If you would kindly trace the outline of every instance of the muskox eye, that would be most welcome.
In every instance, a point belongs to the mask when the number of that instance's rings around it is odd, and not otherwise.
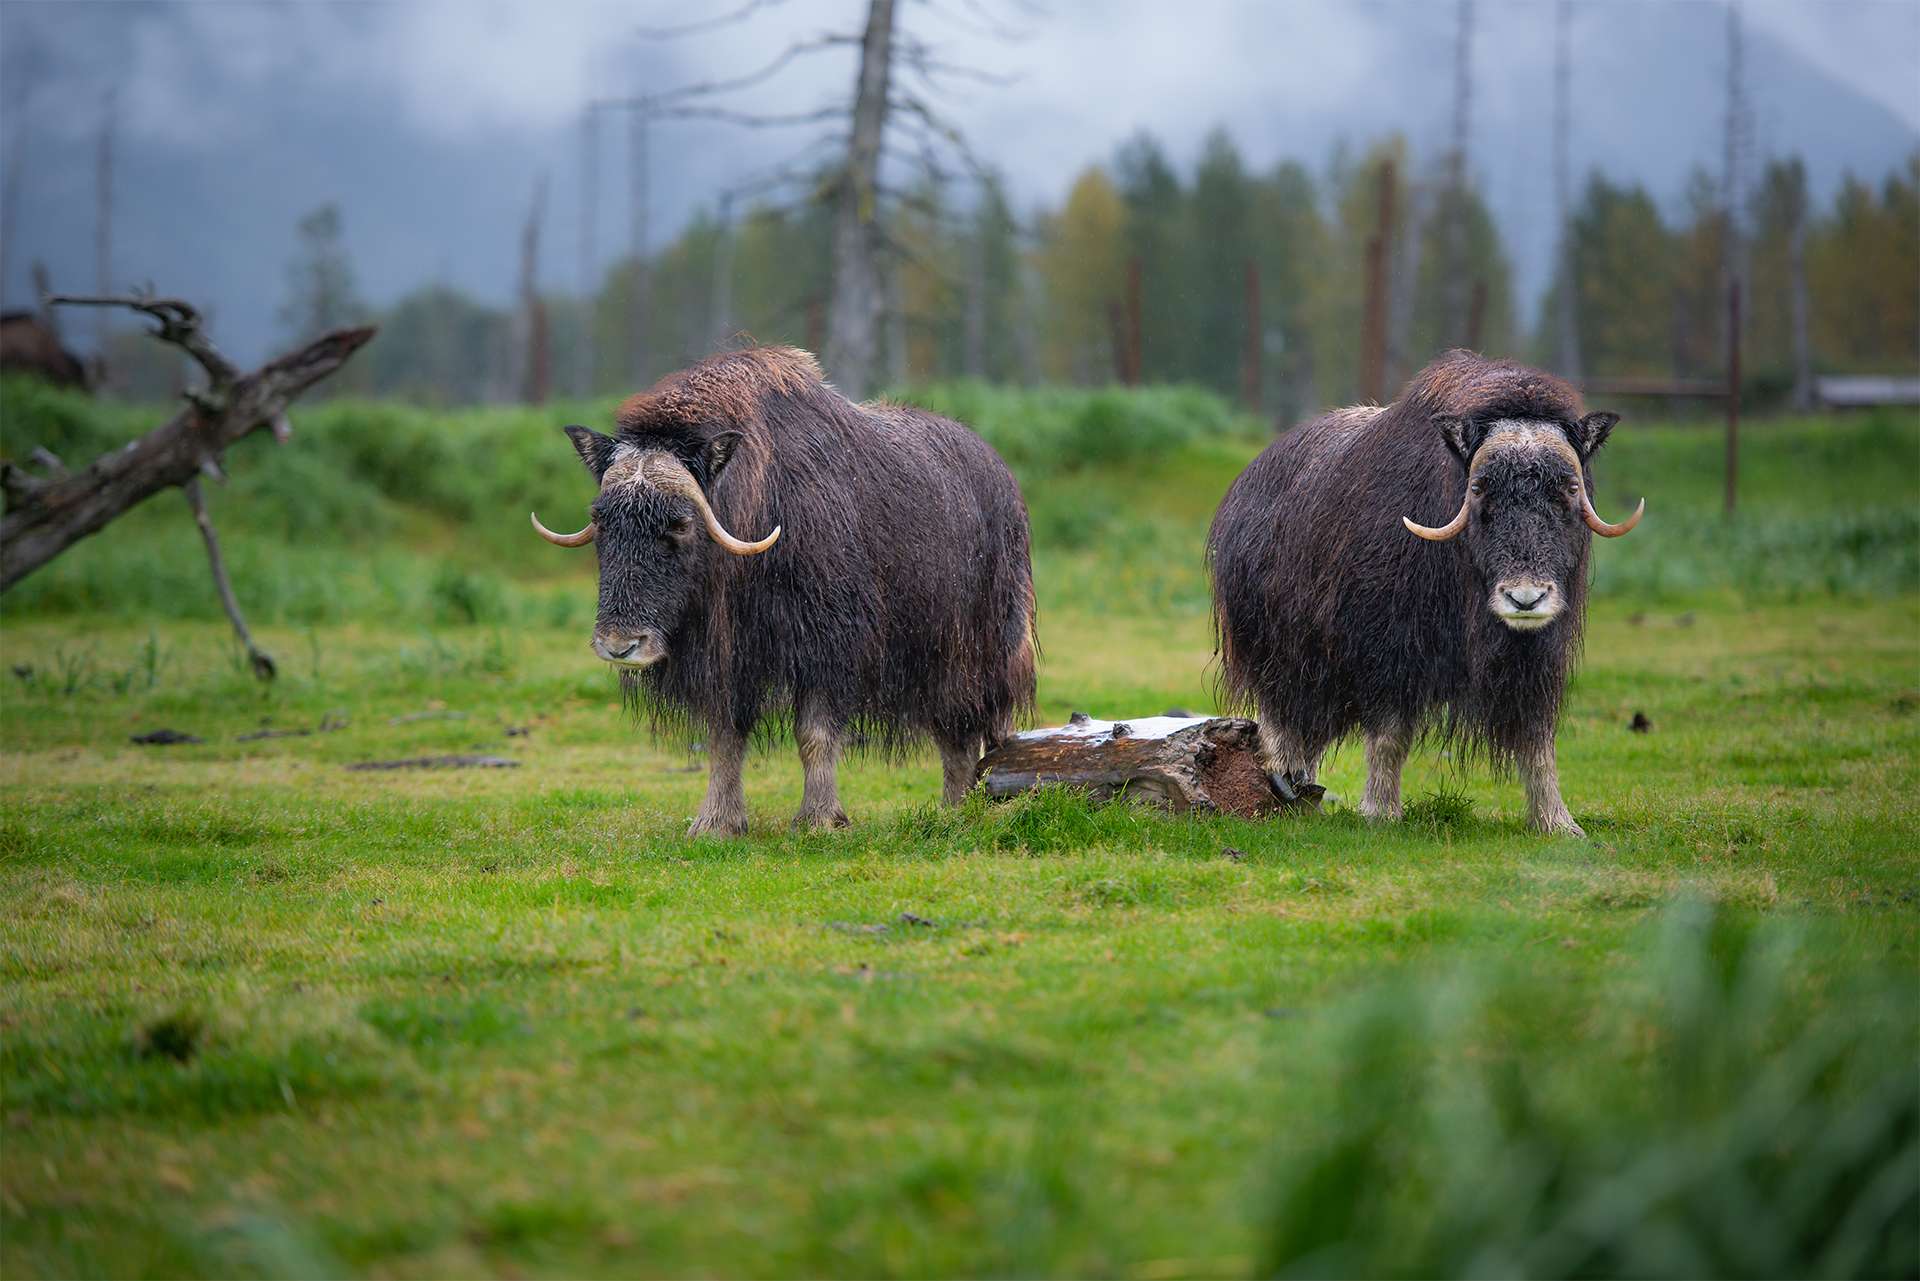
[[[1484,494],[1485,490],[1484,483],[1477,479],[1470,483],[1470,492],[1477,496]]]

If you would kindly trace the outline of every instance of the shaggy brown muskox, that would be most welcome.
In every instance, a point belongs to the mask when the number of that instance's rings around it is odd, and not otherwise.
[[[1360,811],[1372,817],[1399,817],[1400,771],[1413,740],[1432,729],[1461,751],[1519,767],[1535,828],[1583,835],[1560,796],[1553,739],[1566,680],[1579,651],[1592,534],[1622,536],[1639,521],[1645,503],[1619,526],[1602,521],[1591,506],[1591,460],[1619,418],[1611,413],[1586,414],[1573,387],[1543,372],[1454,350],[1418,373],[1393,405],[1340,409],[1292,430],[1269,446],[1234,482],[1216,515],[1208,545],[1219,650],[1228,695],[1257,710],[1269,766],[1280,789],[1312,780],[1325,748],[1357,728],[1365,736],[1368,779]]]
[[[578,426],[564,429],[599,486],[587,527],[559,536],[533,520],[542,537],[564,546],[596,545],[601,575],[593,651],[621,671],[624,689],[660,728],[703,729],[710,762],[709,788],[689,833],[739,834],[747,828],[740,770],[745,746],[758,729],[791,722],[805,774],[797,826],[845,825],[837,794],[836,757],[852,731],[890,751],[929,736],[942,754],[946,801],[957,804],[971,784],[982,746],[999,742],[1032,702],[1035,683],[1034,604],[1026,507],[1013,476],[987,443],[958,423],[908,407],[852,404],[824,382],[812,356],[792,348],[764,347],[716,355],[625,401],[612,437]]]

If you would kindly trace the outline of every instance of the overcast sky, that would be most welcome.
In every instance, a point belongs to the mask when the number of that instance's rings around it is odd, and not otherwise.
[[[737,74],[762,65],[795,37],[858,28],[861,0],[783,0],[740,23],[672,41],[645,40],[639,30],[737,9],[739,0],[712,3],[260,3],[208,0],[161,4],[0,2],[0,103],[7,141],[0,162],[23,173],[5,293],[10,306],[26,301],[27,262],[44,258],[62,287],[92,284],[94,148],[108,89],[119,94],[114,275],[209,299],[235,353],[256,357],[277,341],[273,320],[298,215],[327,200],[340,203],[364,294],[378,304],[434,279],[504,301],[515,273],[515,230],[541,173],[554,183],[543,277],[569,289],[579,277],[579,115],[585,99]],[[1208,129],[1225,124],[1256,168],[1290,157],[1322,170],[1335,147],[1402,130],[1428,163],[1448,141],[1455,5],[1404,0],[902,0],[903,24],[962,62],[1017,76],[1007,87],[960,85],[945,103],[985,156],[1006,173],[1019,208],[1058,204],[1074,175],[1137,129],[1149,128],[1188,166]],[[1802,153],[1823,193],[1848,169],[1878,177],[1920,142],[1920,2],[1746,2],[1757,151]],[[1695,164],[1718,168],[1725,63],[1724,8],[1707,0],[1580,0],[1575,11],[1575,164],[1641,182],[1671,204]],[[1553,237],[1548,167],[1553,5],[1545,0],[1477,0],[1471,152],[1474,172],[1508,235],[1526,295],[1541,287]],[[652,175],[655,240],[665,239],[718,189],[773,164],[812,135],[685,123],[656,126]],[[845,96],[854,71],[850,51],[803,58],[738,103],[757,112],[808,109]],[[618,134],[605,130],[598,246],[608,261],[626,244],[625,173]]]

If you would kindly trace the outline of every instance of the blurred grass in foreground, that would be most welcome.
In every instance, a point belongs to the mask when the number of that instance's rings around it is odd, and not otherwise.
[[[1894,967],[1856,972],[1831,989],[1809,990],[1805,928],[1791,921],[1744,918],[1697,899],[1683,899],[1663,912],[1634,956],[1618,1002],[1587,1002],[1522,967],[1487,962],[1428,979],[1403,979],[1349,1001],[1328,1020],[1342,1085],[1337,1105],[1280,1146],[1277,1199],[1261,1271],[1284,1276],[1909,1277],[1920,1259],[1920,1102],[1913,1037],[1913,974]]]

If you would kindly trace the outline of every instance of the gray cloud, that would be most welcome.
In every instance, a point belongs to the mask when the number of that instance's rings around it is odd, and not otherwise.
[[[0,4],[8,126],[28,125],[24,193],[7,299],[23,298],[27,260],[44,256],[60,279],[90,281],[92,142],[106,88],[119,89],[122,193],[115,232],[118,273],[213,298],[227,341],[249,356],[268,348],[294,219],[326,199],[341,203],[366,293],[382,302],[437,277],[498,301],[510,291],[514,228],[539,173],[556,183],[546,276],[572,283],[577,247],[578,112],[585,99],[737,74],[763,64],[795,36],[858,28],[860,0],[787,0],[738,25],[663,44],[636,38],[638,23],[685,21],[689,6],[598,3],[48,4]],[[984,0],[1027,35],[1010,42],[981,31],[976,9],[953,0],[918,0],[902,10],[915,31],[942,44],[955,60],[1017,75],[1009,88],[957,84],[947,106],[1027,206],[1058,203],[1075,173],[1141,127],[1155,131],[1180,163],[1191,163],[1207,130],[1226,124],[1256,168],[1292,158],[1320,168],[1336,146],[1402,130],[1429,165],[1448,141],[1453,5],[1303,0],[1053,0],[1042,13]],[[1828,191],[1845,169],[1875,174],[1898,162],[1920,132],[1920,4],[1748,2],[1759,143],[1769,151],[1806,153],[1817,186]],[[1718,166],[1724,11],[1714,4],[1590,0],[1578,5],[1576,163],[1645,182],[1662,199],[1676,199],[1692,166]],[[1515,249],[1523,291],[1541,286],[1553,233],[1546,191],[1552,4],[1480,1],[1472,164]],[[653,132],[655,225],[662,240],[721,187],[777,162],[809,134],[666,122]],[[741,103],[759,111],[804,110],[845,95],[854,71],[848,50],[803,59]],[[621,135],[603,132],[601,246],[609,259],[625,237]]]

